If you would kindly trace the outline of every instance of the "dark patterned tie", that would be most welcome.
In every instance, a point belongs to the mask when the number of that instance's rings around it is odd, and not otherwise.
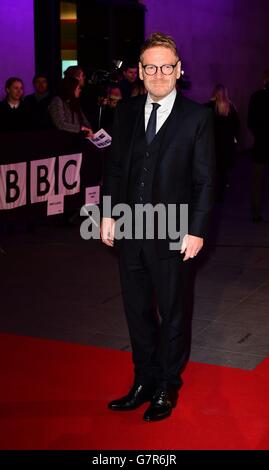
[[[152,107],[153,107],[150,115],[146,131],[146,139],[149,146],[150,144],[154,138],[156,133],[156,126],[157,110],[161,105],[157,103],[152,103]]]

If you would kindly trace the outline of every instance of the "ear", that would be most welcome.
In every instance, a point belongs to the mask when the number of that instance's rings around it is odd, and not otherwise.
[[[144,80],[143,74],[143,70],[141,62],[139,62],[139,76],[140,80],[144,81],[142,80]]]
[[[179,79],[181,75],[181,62],[179,61],[177,65],[177,71],[176,75],[177,79]]]

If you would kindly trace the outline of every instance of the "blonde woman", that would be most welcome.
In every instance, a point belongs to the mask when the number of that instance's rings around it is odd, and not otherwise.
[[[211,108],[214,114],[214,125],[215,141],[216,157],[218,181],[217,190],[217,200],[222,202],[225,189],[229,185],[228,180],[228,173],[234,158],[236,144],[238,140],[239,130],[239,118],[235,106],[229,98],[227,88],[221,84],[217,84],[214,89],[211,100],[205,105]]]

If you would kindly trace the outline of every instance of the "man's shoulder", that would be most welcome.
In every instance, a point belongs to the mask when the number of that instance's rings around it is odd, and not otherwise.
[[[204,104],[199,103],[191,99],[184,96],[184,95],[180,94],[179,97],[178,103],[182,108],[185,112],[193,116],[196,116],[201,118],[206,117],[212,115],[212,108]]]
[[[117,106],[120,110],[124,110],[128,109],[128,110],[132,109],[136,109],[143,105],[145,103],[147,95],[140,95],[136,96],[128,98],[124,98],[119,101],[117,105]]]
[[[6,99],[5,99],[1,101],[0,102],[0,107],[2,110],[7,109],[9,109],[9,106]]]
[[[24,97],[24,102],[33,101],[35,99],[35,95],[36,94],[32,93],[27,95]]]
[[[257,90],[251,95],[251,99],[253,100],[256,100],[263,99],[269,96],[269,89],[264,88],[262,89]]]

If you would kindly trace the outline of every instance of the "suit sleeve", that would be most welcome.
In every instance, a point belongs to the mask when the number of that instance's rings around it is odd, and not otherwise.
[[[120,154],[120,147],[119,143],[120,137],[120,126],[119,119],[121,104],[119,103],[116,108],[115,113],[112,131],[112,141],[109,154],[108,155],[105,163],[104,174],[103,186],[102,191],[102,196],[111,196],[111,207],[112,209],[119,201],[120,181],[122,172],[122,168]],[[111,217],[111,213],[106,213],[105,207],[103,205],[102,209],[102,213],[103,217]]]
[[[204,238],[206,234],[208,225],[209,215],[214,203],[215,169],[215,150],[213,124],[213,116],[210,110],[206,110],[205,109],[197,129],[194,147],[192,174],[192,193],[189,216],[189,234],[192,235]]]

